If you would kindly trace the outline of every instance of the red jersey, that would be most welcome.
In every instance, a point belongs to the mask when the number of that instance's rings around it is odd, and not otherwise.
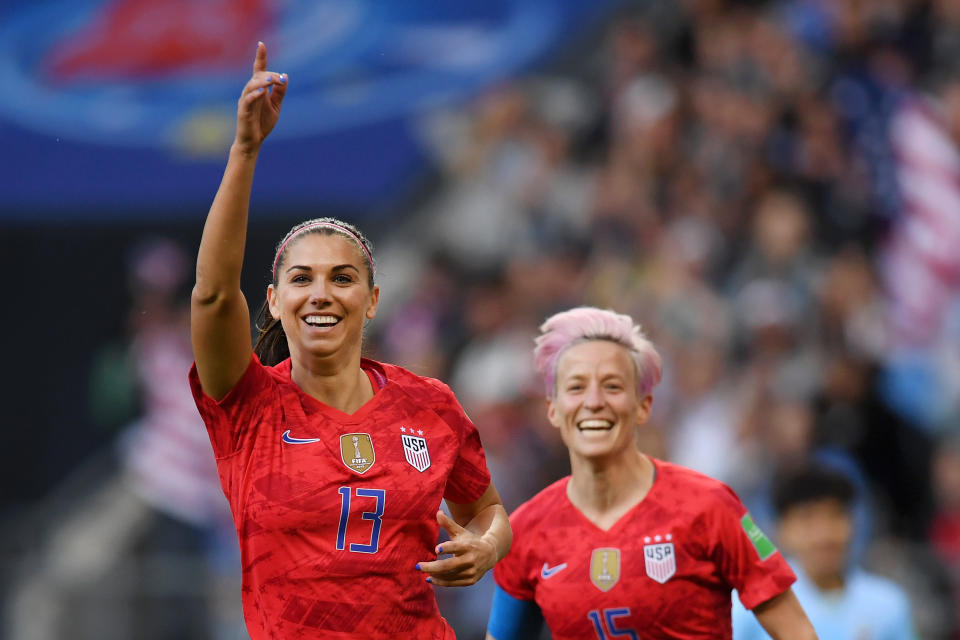
[[[605,532],[592,523],[571,503],[566,494],[569,476],[553,484],[516,510],[511,517],[514,536],[511,551],[494,569],[496,582],[510,597],[536,601],[555,640],[595,638],[731,638],[731,590],[736,588],[745,607],[751,608],[787,590],[796,578],[789,566],[754,523],[735,493],[724,484],[689,469],[650,458],[656,468],[655,482],[646,497]]]
[[[350,416],[307,396],[291,379],[289,359],[274,367],[264,367],[255,355],[244,376],[219,403],[202,392],[195,366],[190,373],[191,387],[215,451],[221,484],[231,506],[241,548],[243,610],[251,639],[454,638],[453,632],[440,614],[431,587],[415,566],[418,561],[432,559],[439,529],[435,516],[443,498],[459,503],[476,502],[491,483],[478,433],[446,385],[390,365],[364,360],[362,366],[380,388],[371,400]]]

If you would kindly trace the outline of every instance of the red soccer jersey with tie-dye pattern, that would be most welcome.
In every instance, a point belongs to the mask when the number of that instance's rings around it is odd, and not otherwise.
[[[231,506],[241,548],[243,609],[251,639],[454,638],[453,632],[440,614],[431,588],[415,563],[432,557],[439,530],[435,516],[443,498],[462,504],[477,501],[491,481],[478,434],[449,389],[437,380],[420,377],[398,367],[364,360],[363,367],[379,389],[371,400],[350,416],[307,396],[290,378],[290,360],[267,368],[254,356],[247,371],[230,393],[218,402],[203,393],[194,366],[189,379],[216,454],[221,483]]]
[[[689,469],[650,458],[657,469],[653,486],[644,499],[604,532],[572,505],[567,495],[568,477],[553,484],[516,510],[510,518],[515,538],[508,556],[494,567],[496,583],[511,597],[536,602],[555,640],[632,638],[731,638],[731,589],[737,589],[745,606],[751,608],[787,590],[796,578],[786,562],[754,523],[734,492],[721,483]]]

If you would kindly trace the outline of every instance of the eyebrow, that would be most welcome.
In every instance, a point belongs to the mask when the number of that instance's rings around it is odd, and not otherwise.
[[[340,264],[342,265],[337,265],[331,268],[331,271],[338,271],[348,269],[352,269],[359,273],[359,269],[355,265],[349,264]],[[294,270],[300,270],[309,272],[312,271],[312,267],[305,265],[293,265],[286,270],[286,274]]]

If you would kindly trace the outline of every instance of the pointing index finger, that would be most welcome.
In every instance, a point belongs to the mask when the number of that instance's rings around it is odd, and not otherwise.
[[[257,44],[256,54],[252,72],[256,73],[260,71],[266,71],[266,49],[265,45],[261,40]]]

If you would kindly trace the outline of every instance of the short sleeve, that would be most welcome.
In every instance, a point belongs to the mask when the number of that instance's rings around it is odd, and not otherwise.
[[[277,393],[276,386],[269,372],[254,354],[247,369],[241,378],[225,397],[218,401],[207,395],[201,387],[195,362],[189,371],[189,380],[194,399],[200,414],[206,426],[217,459],[228,456],[241,449],[272,403],[276,403]]]
[[[510,523],[513,530],[513,543],[507,555],[494,566],[494,578],[498,586],[509,595],[518,600],[535,600],[535,585],[531,568],[533,566],[526,541],[534,535],[518,516],[518,510],[510,518]]]
[[[537,604],[531,600],[525,600],[515,599],[504,591],[500,586],[496,584],[488,623],[487,634],[496,640],[522,640],[539,637],[543,624],[543,616]]]
[[[758,605],[786,591],[797,579],[785,560],[773,544],[755,523],[737,496],[726,486],[718,494],[718,503],[711,512],[714,545],[711,551],[720,573],[737,592],[744,607],[751,610]]]
[[[434,407],[436,411],[458,435],[460,444],[458,456],[447,479],[444,498],[454,503],[467,504],[474,502],[482,496],[491,483],[491,478],[486,462],[479,434],[475,426],[469,419],[451,390],[444,384],[437,382],[437,386],[444,392],[440,406]]]

